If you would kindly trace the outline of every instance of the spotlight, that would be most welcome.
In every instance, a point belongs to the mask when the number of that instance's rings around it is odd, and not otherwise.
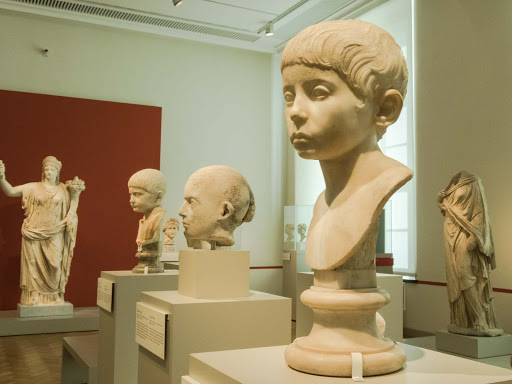
[[[172,0],[175,7],[177,7],[182,4],[182,0]]]
[[[273,26],[274,25],[270,24],[265,28],[265,35],[268,36],[272,36],[273,34]]]

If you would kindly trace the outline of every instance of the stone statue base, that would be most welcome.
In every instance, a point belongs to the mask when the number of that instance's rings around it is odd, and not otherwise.
[[[164,244],[162,249],[162,253],[174,253],[175,251],[175,246],[173,245],[168,244]]]
[[[158,273],[165,272],[160,262],[160,253],[157,251],[143,251],[141,252],[137,252],[135,256],[139,259],[139,264],[132,269],[132,273],[145,273],[147,267],[147,273]]]
[[[479,359],[498,356],[509,355],[512,350],[512,335],[505,334],[494,337],[484,337],[464,335],[450,332],[444,329],[436,331],[436,349],[474,358]]]
[[[286,361],[290,367],[300,371],[318,375],[350,377],[352,373],[352,352],[358,352],[362,354],[363,362],[363,376],[369,376],[389,373],[399,370],[406,364],[406,354],[392,340],[381,337],[378,332],[376,320],[376,311],[390,302],[389,294],[385,290],[378,288],[352,289],[335,289],[313,286],[308,290],[303,292],[300,300],[314,311],[314,322],[311,332],[308,336],[299,338],[287,347],[285,354]]]
[[[66,302],[55,304],[31,305],[18,304],[18,313],[20,318],[38,317],[69,316],[73,316],[73,304]]]
[[[178,291],[180,295],[186,296],[199,299],[218,299],[240,297],[246,297],[250,295],[249,288],[250,255],[249,251],[215,250],[180,250],[179,259],[180,260],[179,269],[180,276],[178,286]]]
[[[457,334],[473,336],[482,336],[493,337],[502,335],[505,330],[497,328],[487,329],[480,329],[482,330],[474,329],[464,328],[451,324],[447,325],[447,330],[452,333]]]

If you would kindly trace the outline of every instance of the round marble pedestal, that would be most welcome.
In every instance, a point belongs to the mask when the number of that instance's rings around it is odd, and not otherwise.
[[[159,273],[164,272],[164,270],[160,263],[160,255],[158,251],[143,251],[135,253],[139,261],[138,265],[133,268],[132,271],[134,273],[144,273],[147,266],[148,270],[148,273]]]
[[[286,350],[285,359],[289,366],[297,370],[318,375],[351,377],[352,371],[352,365],[351,352],[358,352],[362,354],[363,360],[363,375],[368,376],[384,374],[396,371],[404,366],[406,359],[405,353],[393,341],[380,336],[377,329],[376,318],[376,311],[388,303],[390,299],[387,292],[378,288],[354,289],[335,289],[313,286],[308,290],[303,292],[300,300],[314,311],[314,322],[311,332],[308,336],[296,339]]]

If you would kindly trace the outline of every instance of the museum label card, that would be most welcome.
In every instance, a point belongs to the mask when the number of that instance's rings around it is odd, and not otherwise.
[[[102,308],[108,311],[108,312],[112,312],[113,308],[113,302],[114,282],[100,277],[98,278],[97,295],[97,305]]]
[[[282,260],[286,261],[290,261],[291,259],[291,254],[287,252],[283,252],[285,253],[282,253]]]
[[[146,349],[162,359],[165,359],[166,325],[168,317],[168,314],[148,306],[142,303],[138,302],[136,304],[136,342]]]

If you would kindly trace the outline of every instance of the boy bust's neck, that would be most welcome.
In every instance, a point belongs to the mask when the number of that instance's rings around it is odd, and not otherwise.
[[[386,157],[381,151],[377,144],[373,144],[355,148],[341,157],[333,160],[321,160],[320,163],[326,184],[325,195],[326,202],[329,205],[341,194],[348,196],[361,187],[376,178],[383,170],[382,160]]]

